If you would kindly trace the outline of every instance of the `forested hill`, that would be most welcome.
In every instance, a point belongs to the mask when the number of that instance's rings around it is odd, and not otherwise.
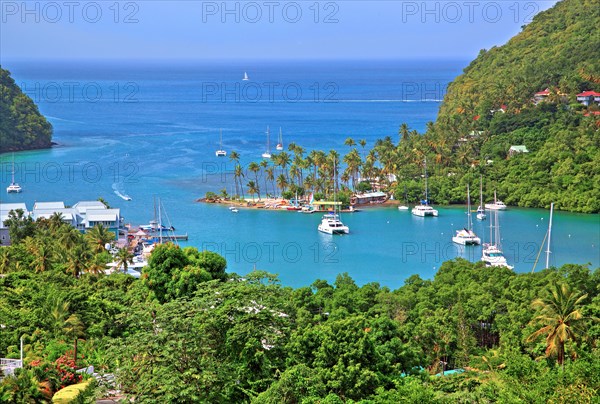
[[[428,154],[439,163],[432,170],[434,188],[432,198],[439,203],[455,202],[454,196],[460,189],[455,185],[460,178],[460,187],[482,175],[487,195],[496,189],[500,198],[510,205],[547,208],[555,201],[557,209],[593,213],[600,211],[600,110],[597,100],[585,105],[577,100],[577,94],[587,91],[600,92],[600,35],[596,29],[600,24],[600,9],[598,0],[562,0],[550,9],[540,13],[517,35],[501,46],[481,51],[478,57],[449,85],[435,125],[430,125],[424,139],[426,145],[431,145]],[[511,146],[525,146],[526,152],[510,152]],[[548,95],[536,97],[536,93],[548,89]],[[451,180],[446,177],[459,175]]]
[[[600,91],[600,35],[596,29],[600,24],[600,7],[597,0],[562,0],[549,10],[539,13],[522,31],[503,46],[481,51],[479,55],[449,87],[438,117],[440,122],[455,119],[471,121],[473,117],[479,115],[482,121],[478,125],[485,126],[490,117],[490,110],[499,109],[503,104],[512,112],[531,107],[531,99],[535,93],[548,88],[568,95],[568,101],[575,102],[575,95],[586,90]]]
[[[52,130],[52,126],[40,113],[37,107],[31,99],[22,92],[10,75],[10,71],[0,68],[0,152],[24,150],[46,148],[51,146]]]

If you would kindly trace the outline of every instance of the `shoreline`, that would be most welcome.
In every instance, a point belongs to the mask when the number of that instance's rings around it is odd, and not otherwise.
[[[298,210],[289,210],[285,207],[292,206],[286,200],[278,198],[271,198],[253,201],[249,200],[243,201],[223,199],[219,199],[212,201],[205,198],[199,198],[194,202],[218,205],[223,205],[229,207],[234,207],[246,209],[277,211],[293,211],[298,212]],[[362,204],[353,206],[354,210],[346,209],[341,210],[342,213],[352,213],[360,210],[381,207],[397,206],[401,203],[396,200],[388,200],[382,203],[372,204]],[[329,210],[316,210],[310,213],[324,213]]]

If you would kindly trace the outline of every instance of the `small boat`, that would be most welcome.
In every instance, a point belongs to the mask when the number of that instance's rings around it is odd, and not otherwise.
[[[15,173],[14,158],[14,154],[13,152],[12,159],[12,178],[11,183],[7,188],[7,193],[20,193],[22,192],[22,188],[19,184],[15,182]]]
[[[500,237],[500,232],[498,218],[498,213],[496,210],[490,220],[490,243],[483,244],[482,256],[481,260],[489,267],[506,267],[513,270],[513,266],[508,265],[506,258],[505,258],[501,248]]]
[[[408,205],[408,203],[407,188],[405,184],[404,189],[405,197],[405,201],[406,205],[402,205],[398,206],[398,210],[401,211],[407,211],[410,209]]]
[[[332,235],[337,234],[349,234],[349,228],[340,221],[339,215],[333,212],[327,212],[323,217],[321,222],[318,226],[318,230],[321,232]]]
[[[484,205],[486,209],[491,210],[505,210],[507,207],[502,201],[497,199],[496,195],[496,191],[494,191],[494,200],[492,203],[488,203]]]
[[[468,184],[467,187],[467,227],[460,230],[456,231],[456,235],[451,239],[455,243],[463,245],[478,245],[481,243],[481,239],[473,232],[472,227],[471,207],[470,202],[470,194]]]
[[[438,216],[438,210],[434,209],[429,205],[428,196],[427,167],[425,158],[424,174],[425,172],[425,199],[421,200],[421,204],[414,207],[411,211],[413,215],[421,217],[431,216],[436,217]]]
[[[266,130],[267,138],[267,146],[266,150],[262,155],[262,157],[266,159],[270,159],[272,156],[270,152],[270,133],[268,125],[267,127],[267,132]]]
[[[276,150],[279,151],[280,151],[284,150],[282,136],[281,126],[280,128],[278,142],[276,146]]]
[[[339,234],[349,234],[349,227],[343,224],[341,220],[340,215],[336,212],[340,209],[338,207],[342,203],[336,201],[337,175],[335,175],[336,171],[335,164],[334,160],[334,188],[333,192],[334,196],[334,208],[333,212],[329,212],[325,214],[322,218],[321,222],[318,226],[318,231],[328,234],[332,235]]]
[[[223,149],[222,144],[222,129],[220,129],[220,143],[219,150],[216,151],[215,154],[218,157],[225,157],[227,154],[227,152]]]
[[[244,76],[242,80],[245,81],[249,81],[249,78],[247,73],[245,72],[244,71]]]
[[[477,210],[476,218],[481,221],[486,220],[487,215],[486,217],[485,208],[483,203],[482,184],[482,176],[480,176],[480,201]]]
[[[239,211],[237,208],[233,207],[234,208],[230,208],[230,211],[233,213],[238,213]]]
[[[299,212],[302,213],[307,214],[311,214],[317,212],[317,210],[312,206],[302,206]]]

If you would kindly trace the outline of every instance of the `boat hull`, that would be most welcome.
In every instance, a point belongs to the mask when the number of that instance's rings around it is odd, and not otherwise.
[[[454,236],[453,238],[452,236],[452,241],[457,244],[464,245],[478,245],[482,242],[481,241],[479,237],[462,237]]]
[[[336,235],[349,234],[349,229],[346,227],[340,228],[336,228],[336,229],[320,225],[318,227],[318,231],[319,231],[326,234],[332,235]]]

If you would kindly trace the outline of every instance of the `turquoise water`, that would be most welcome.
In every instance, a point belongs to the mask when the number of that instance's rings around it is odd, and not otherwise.
[[[267,124],[274,135],[282,126],[285,144],[293,141],[307,148],[336,149],[345,153],[344,140],[349,137],[366,139],[370,148],[376,139],[389,135],[396,141],[399,124],[406,121],[412,128],[423,130],[427,121],[434,121],[446,84],[461,71],[464,62],[327,62],[259,62],[216,64],[203,65],[129,65],[53,64],[41,66],[22,64],[4,65],[27,93],[39,103],[40,109],[54,125],[57,147],[50,150],[16,153],[17,180],[25,189],[21,195],[0,194],[2,202],[24,201],[31,207],[35,201],[62,200],[69,204],[102,196],[113,206],[119,206],[128,223],[143,224],[152,218],[153,196],[159,196],[177,233],[189,233],[189,244],[219,252],[227,258],[229,270],[243,274],[255,267],[279,274],[284,284],[295,286],[311,284],[317,277],[332,281],[339,272],[347,272],[360,284],[373,281],[392,287],[399,287],[407,277],[415,273],[430,279],[443,261],[459,256],[475,261],[480,257],[480,247],[461,247],[450,243],[451,234],[465,223],[464,207],[441,207],[439,218],[418,218],[394,208],[376,208],[342,216],[351,229],[350,236],[332,237],[318,233],[316,228],[321,216],[245,209],[235,216],[224,207],[194,202],[207,191],[233,187],[230,160],[215,158],[219,128],[223,128],[224,148],[240,152],[244,165],[259,158],[264,149]],[[551,264],[557,265],[568,262],[600,264],[599,216],[555,213]],[[547,227],[548,211],[511,209],[500,213],[504,249],[510,264],[519,272],[531,271]],[[10,183],[10,155],[2,155],[2,187]],[[245,70],[255,87],[237,87]],[[274,90],[271,94],[263,93],[270,88],[301,91],[301,96]],[[476,222],[476,231],[482,238],[489,233]],[[264,91],[260,97],[250,94],[252,88]],[[126,203],[118,194],[130,195],[133,200]],[[543,255],[537,269],[544,266]]]

